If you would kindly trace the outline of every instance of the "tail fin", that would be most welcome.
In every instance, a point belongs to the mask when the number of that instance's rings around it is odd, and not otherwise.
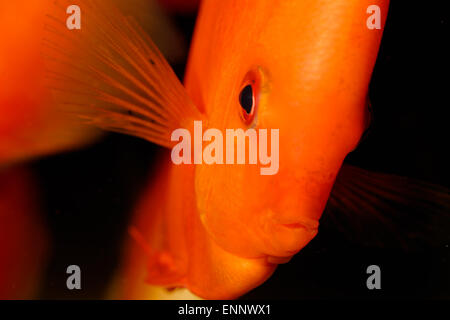
[[[73,1],[63,0],[55,0],[54,5],[49,11],[45,28],[45,37],[43,41],[43,53],[46,64],[47,79],[57,104],[62,108],[89,123],[104,129],[137,136],[166,147],[171,147],[170,134],[176,128],[185,127],[195,119],[201,119],[202,115],[192,102],[169,65],[152,41],[132,19],[124,17],[116,7],[106,0],[75,0],[81,10],[81,30],[69,30],[65,22],[69,16],[66,11]]]
[[[387,174],[372,172],[344,164],[337,178],[329,199],[324,215],[325,225],[331,228],[338,228],[344,234],[353,240],[372,246],[380,246],[399,245],[404,248],[408,248],[424,244],[436,246],[450,243],[450,190],[444,187],[410,178]]]

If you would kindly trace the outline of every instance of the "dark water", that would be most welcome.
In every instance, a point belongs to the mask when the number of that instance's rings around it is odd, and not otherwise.
[[[53,250],[41,291],[41,298],[102,298],[119,260],[120,246],[125,235],[129,212],[150,171],[155,170],[154,157],[160,148],[138,139],[111,133],[104,140],[84,150],[51,157],[39,161],[34,165],[40,177],[40,188],[44,196],[48,221],[51,231]],[[370,88],[370,93],[375,119],[371,133],[358,149],[348,157],[347,161],[365,168],[419,178],[449,187],[448,164],[448,122],[445,111],[448,107],[448,70],[444,68],[449,56],[448,42],[449,13],[442,7],[423,3],[416,6],[404,1],[392,1],[382,44]],[[338,231],[328,228],[319,232],[318,236],[286,265],[282,265],[266,283],[244,296],[244,299],[261,298],[290,299],[318,297],[361,298],[450,298],[450,248],[443,245],[426,245],[406,250],[391,248],[388,243],[384,248],[365,247],[356,241],[351,241]],[[66,290],[66,266],[77,263],[83,271],[83,290],[77,292]],[[366,290],[366,267],[372,264],[378,264],[382,271],[382,290]],[[174,20],[189,39],[195,22],[195,16],[175,16]],[[178,74],[182,78],[184,64],[174,66]]]

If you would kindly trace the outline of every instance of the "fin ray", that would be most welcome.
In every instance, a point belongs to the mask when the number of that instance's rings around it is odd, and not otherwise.
[[[352,240],[376,247],[393,245],[408,249],[412,244],[441,245],[450,242],[450,192],[448,188],[415,179],[389,174],[373,172],[348,165],[344,165],[337,177],[323,216],[322,225],[326,228],[337,229],[345,233],[344,236]]]
[[[137,136],[166,147],[171,147],[174,143],[169,140],[173,130],[185,127],[194,120],[202,120],[203,115],[192,102],[170,66],[145,31],[132,19],[121,14],[109,1],[99,0],[90,1],[82,0],[77,1],[82,13],[82,30],[68,30],[64,20],[66,16],[65,8],[72,3],[67,0],[55,0],[53,8],[47,16],[43,46],[43,54],[46,64],[46,80],[59,107],[76,116],[81,120],[104,129]]]

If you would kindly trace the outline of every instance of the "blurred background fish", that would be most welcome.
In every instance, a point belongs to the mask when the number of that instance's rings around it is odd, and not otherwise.
[[[50,244],[50,240],[45,223],[45,217],[42,213],[41,203],[39,197],[38,184],[32,172],[24,167],[17,167],[7,170],[0,170],[0,299],[33,299],[38,298],[39,289],[48,260]]]
[[[45,9],[52,1],[19,0],[0,4],[0,27],[3,32],[0,50],[0,166],[38,156],[45,155],[78,147],[85,144],[94,139],[99,133],[98,131],[76,123],[65,113],[59,112],[52,100],[50,92],[44,85],[44,65],[41,55],[41,45],[43,34],[43,25],[45,18]]]
[[[74,149],[96,141],[101,133],[93,127],[88,127],[77,122],[56,106],[45,81],[46,76],[42,53],[42,43],[44,36],[46,15],[52,6],[53,0],[17,0],[19,1],[1,2],[0,7],[0,27],[3,31],[0,51],[0,166],[31,158]],[[177,63],[185,56],[186,44],[182,37],[157,3],[150,0],[134,0],[130,1],[114,0],[110,4],[120,7],[125,14],[132,14],[135,18],[152,37],[171,62]]]
[[[46,74],[42,50],[42,44],[48,11],[52,6],[52,0],[20,0],[0,3],[0,27],[2,31],[2,41],[0,45],[0,241],[0,298],[13,299],[26,299],[36,297],[42,275],[46,267],[46,257],[50,256],[46,212],[44,207],[45,201],[39,201],[40,196],[46,193],[35,190],[39,187],[33,173],[33,167],[25,168],[22,162],[29,162],[53,154],[80,148],[98,141],[102,134],[99,130],[82,124],[58,108],[53,99],[45,80]],[[186,43],[162,9],[156,2],[147,0],[135,0],[129,1],[116,0],[109,2],[122,8],[124,13],[133,15],[160,46],[172,63],[179,63],[186,53]]]

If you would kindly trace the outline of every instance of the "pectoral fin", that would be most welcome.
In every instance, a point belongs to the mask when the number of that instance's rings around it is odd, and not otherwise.
[[[341,234],[355,242],[370,246],[400,246],[407,248],[425,244],[435,246],[444,245],[450,243],[450,190],[444,187],[415,179],[389,174],[373,172],[345,164],[339,173],[325,210],[322,227],[340,230]]]

